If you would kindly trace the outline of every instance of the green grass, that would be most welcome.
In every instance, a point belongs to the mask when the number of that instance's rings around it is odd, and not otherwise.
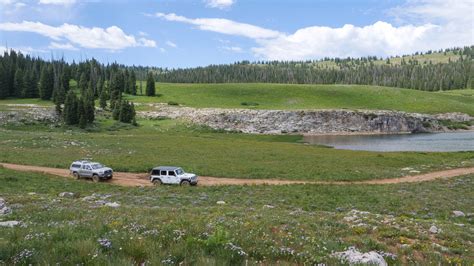
[[[416,55],[411,55],[400,57],[390,57],[390,65],[400,65],[403,58],[407,63],[411,60],[417,60],[421,64],[427,64],[430,62],[434,64],[441,63],[448,63],[450,59],[451,61],[455,61],[459,60],[460,56],[454,54],[451,50],[450,52],[446,52],[446,54],[442,53],[435,52],[430,54]],[[315,67],[316,66],[327,68],[334,68],[338,69],[340,67],[333,61],[319,61],[314,63]],[[381,65],[386,65],[386,59],[381,60],[377,60],[373,61],[374,64]]]
[[[446,95],[454,95],[459,96],[472,97],[470,98],[474,97],[474,89],[465,89],[463,90],[454,90],[438,92],[438,93]]]
[[[396,110],[410,112],[432,113],[463,112],[474,116],[474,98],[460,94],[436,93],[406,89],[357,85],[301,85],[279,84],[178,84],[156,83],[156,91],[162,96],[156,97],[134,96],[127,96],[128,99],[145,105],[138,106],[138,110],[151,109],[145,104],[175,102],[186,106],[202,108],[208,107],[223,108],[283,109],[332,109],[336,108],[357,109],[371,109]],[[241,103],[252,103],[252,105],[245,105]]]
[[[34,104],[35,105],[47,107],[48,106],[50,107],[54,105],[51,101],[47,101],[35,98],[29,99],[21,99],[14,98],[10,99],[4,99],[0,100],[0,111],[9,111],[13,110],[27,108],[31,108],[28,105]]]
[[[21,221],[23,226],[12,228],[0,227],[0,264],[48,264],[75,265],[79,264],[98,265],[127,265],[145,263],[151,265],[169,264],[180,265],[253,265],[257,263],[287,265],[324,263],[328,265],[341,264],[331,256],[332,252],[343,251],[351,245],[364,252],[376,250],[394,253],[396,258],[385,258],[389,264],[473,265],[474,261],[473,228],[474,175],[425,183],[382,186],[326,186],[314,185],[268,186],[181,187],[163,186],[156,188],[128,188],[29,173],[0,169],[0,194],[13,209],[13,213],[0,219]],[[82,199],[94,193],[110,196],[105,201],[121,203],[119,209],[100,206],[96,202],[101,196],[89,201]],[[104,237],[112,243],[110,248],[102,247],[97,241]],[[455,218],[451,215],[453,210],[462,211],[471,216]],[[76,193],[73,198],[62,198],[57,195],[65,191]],[[443,231],[435,235],[427,232],[433,224]],[[353,215],[352,209],[369,212]],[[222,199],[226,204],[215,204]],[[351,221],[346,218],[352,216],[357,218]],[[19,256],[30,252],[31,256]]]
[[[73,160],[87,157],[105,163],[118,171],[145,172],[157,165],[178,165],[189,171],[202,175],[223,177],[258,178],[273,178],[299,180],[361,180],[397,177],[409,174],[401,168],[410,167],[423,172],[470,165],[474,165],[474,152],[435,153],[413,152],[371,152],[342,150],[303,144],[301,136],[291,136],[253,135],[215,131],[205,127],[201,127],[174,120],[141,120],[137,122],[142,126],[137,128],[129,125],[119,124],[100,117],[98,125],[85,131],[74,128],[52,128],[46,125],[8,126],[0,129],[0,162],[6,162],[67,168]]]

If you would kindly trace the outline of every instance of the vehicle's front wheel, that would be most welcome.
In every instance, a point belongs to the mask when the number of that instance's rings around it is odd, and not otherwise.
[[[73,175],[76,180],[79,180],[80,179],[80,175],[76,172],[73,172]]]
[[[92,178],[93,181],[95,182],[99,182],[100,180],[99,176],[95,174],[94,174]]]
[[[153,185],[158,186],[162,185],[162,183],[160,179],[155,179],[152,181]]]
[[[184,181],[181,181],[180,185],[183,186],[189,186],[190,184],[190,182],[186,180],[182,180]]]

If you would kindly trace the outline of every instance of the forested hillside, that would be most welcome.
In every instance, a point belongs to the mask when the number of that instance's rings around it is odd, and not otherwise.
[[[164,82],[183,83],[229,83],[250,82],[304,84],[348,84],[375,85],[433,91],[469,88],[474,88],[474,69],[473,65],[474,53],[474,46],[468,47],[442,50],[435,53],[429,51],[424,54],[417,53],[410,56],[397,57],[384,60],[376,57],[353,58],[341,59],[337,58],[333,59],[328,58],[318,61],[295,61],[283,62],[279,61],[257,62],[252,63],[245,61],[227,65],[214,65],[203,67],[166,71],[159,75],[159,80]]]
[[[82,96],[88,92],[103,102],[110,99],[112,103],[121,98],[121,93],[133,94],[143,94],[145,90],[145,80],[152,77],[159,82],[182,83],[275,83],[298,84],[350,84],[373,85],[433,91],[457,89],[474,88],[474,46],[449,49],[434,52],[430,51],[407,56],[389,58],[384,60],[374,57],[335,59],[326,58],[318,61],[297,61],[239,62],[232,64],[183,69],[169,69],[154,67],[120,65],[116,63],[105,65],[94,59],[69,63],[63,60],[45,60],[13,51],[5,52],[0,58],[0,98],[14,97],[23,98],[40,98],[46,100],[52,100],[58,105],[63,103],[71,80],[76,80]]]

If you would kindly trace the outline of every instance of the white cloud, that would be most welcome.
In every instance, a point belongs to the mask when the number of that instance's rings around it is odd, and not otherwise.
[[[0,53],[2,54],[6,51],[14,50],[18,52],[20,52],[24,54],[28,54],[43,53],[48,53],[49,51],[41,49],[34,48],[30,46],[9,47],[2,46],[0,46]]]
[[[52,39],[55,41],[69,41],[72,45],[76,45],[84,48],[97,49],[120,50],[125,48],[142,46],[147,47],[156,47],[156,41],[141,38],[137,40],[133,35],[128,35],[120,28],[116,26],[113,26],[106,28],[95,27],[91,28],[74,25],[66,23],[60,26],[56,27],[37,22],[24,21],[20,23],[0,23],[0,31],[13,31],[37,33]]]
[[[170,47],[175,48],[178,46],[174,43],[170,41],[167,41],[166,44],[167,45]]]
[[[199,29],[203,30],[216,32],[224,34],[240,36],[256,39],[276,38],[281,34],[277,31],[271,30],[249,24],[236,22],[231,20],[219,18],[202,18],[192,19],[177,15],[173,13],[167,14],[161,13],[157,13],[156,16],[164,19],[169,21],[180,22],[189,24],[197,26]]]
[[[226,9],[232,6],[236,1],[234,0],[205,0],[203,1],[207,4],[205,5],[212,8]]]
[[[237,53],[242,53],[243,51],[244,50],[240,47],[236,46],[222,46],[221,49],[232,52]]]
[[[68,50],[75,51],[79,49],[77,48],[70,43],[63,43],[51,42],[48,48],[53,49],[64,50]]]
[[[379,21],[371,25],[363,27],[357,27],[349,24],[339,28],[335,28],[315,26],[299,29],[295,33],[278,38],[266,40],[256,40],[260,47],[253,48],[252,51],[259,57],[272,60],[300,60],[313,58],[332,57],[357,57],[371,55],[385,56],[390,55],[404,54],[422,50],[426,50],[434,48],[433,46],[450,47],[449,42],[441,43],[442,39],[434,45],[432,42],[434,37],[438,36],[443,33],[443,29],[439,26],[431,24],[427,24],[420,26],[406,25],[408,26],[395,27],[388,23]]]
[[[39,0],[39,4],[50,5],[64,5],[64,6],[68,5],[72,5],[76,3],[76,0]]]
[[[313,26],[299,29],[292,33],[285,33],[253,25],[220,18],[188,18],[174,14],[157,13],[156,16],[166,20],[185,23],[197,26],[198,29],[253,39],[257,45],[251,49],[256,57],[272,60],[295,60],[316,59],[324,57],[356,57],[372,55],[385,56],[407,54],[418,51],[435,50],[443,48],[465,46],[474,44],[474,4],[469,0],[410,0],[405,4],[389,10],[390,15],[396,17],[400,25],[395,25],[388,22],[381,21],[365,26],[356,26],[349,24],[339,27]]]

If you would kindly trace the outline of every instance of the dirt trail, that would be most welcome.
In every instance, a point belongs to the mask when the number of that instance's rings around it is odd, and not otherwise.
[[[394,178],[360,181],[347,182],[341,181],[336,181],[332,182],[328,181],[297,181],[289,180],[267,179],[253,179],[231,178],[222,178],[203,176],[199,176],[199,186],[206,186],[229,185],[261,185],[265,184],[270,185],[307,184],[349,185],[354,184],[388,184],[407,183],[427,181],[443,178],[447,178],[465,175],[474,173],[474,167],[468,168],[459,168],[428,173],[424,174]],[[114,172],[114,178],[108,182],[110,183],[125,186],[152,186],[152,185],[147,178],[147,174],[120,172]],[[63,177],[72,177],[67,169],[63,169],[35,166],[4,163],[0,163],[4,168],[20,171],[33,172],[37,172],[55,175]]]

